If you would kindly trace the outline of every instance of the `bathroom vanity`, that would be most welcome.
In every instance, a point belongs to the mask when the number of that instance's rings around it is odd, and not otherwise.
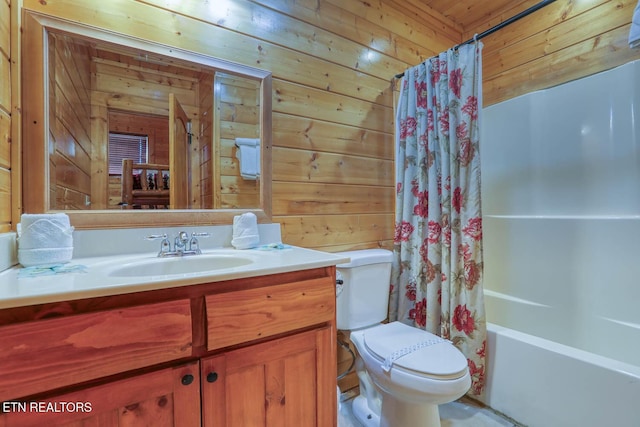
[[[289,252],[254,254],[256,261],[249,266],[232,267],[212,273],[141,277],[112,277],[105,273],[106,266],[131,262],[113,257],[89,261],[86,272],[40,278],[17,278],[16,270],[0,273],[0,403],[0,426],[83,425],[224,426],[336,426],[336,394],[335,264],[345,261],[337,256],[293,247]]]

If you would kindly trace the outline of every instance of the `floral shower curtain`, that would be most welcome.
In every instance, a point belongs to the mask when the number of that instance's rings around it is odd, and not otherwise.
[[[467,358],[472,380],[470,394],[481,395],[484,387],[486,327],[482,283],[483,269],[479,142],[479,110],[481,106],[481,42],[448,50],[405,72],[397,108],[396,127],[396,210],[390,317],[426,330],[450,340]]]

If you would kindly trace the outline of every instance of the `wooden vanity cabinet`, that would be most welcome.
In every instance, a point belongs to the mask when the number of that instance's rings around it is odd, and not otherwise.
[[[196,427],[201,425],[199,363],[191,362],[187,364],[132,376],[132,377],[49,397],[26,401],[24,409],[17,406],[21,401],[14,402],[14,409],[0,416],[0,427],[16,426],[25,427],[56,426],[77,427],[94,426],[110,426]]]
[[[335,372],[329,369],[333,364],[327,366],[326,361],[333,356],[326,344],[333,336],[330,328],[326,327],[246,347],[202,359],[201,363],[203,427],[270,426],[334,426],[336,418],[332,408],[335,403]]]
[[[82,300],[0,310],[0,403],[0,427],[53,425],[68,426],[204,426],[255,427],[264,426],[329,427],[337,425],[336,379],[335,266],[288,273]],[[86,405],[74,411],[45,411],[61,407],[63,401]],[[21,405],[55,405],[48,408],[29,406],[23,411]]]
[[[30,314],[29,309],[0,311],[0,322],[9,321],[12,314],[19,317],[27,317],[28,321],[11,324],[0,325],[0,402],[21,397],[45,393],[50,390],[70,386],[108,376],[164,363],[192,356],[192,321],[190,299],[183,299],[91,312],[75,313],[65,304],[49,306]],[[87,301],[82,306],[90,306],[92,301]]]
[[[218,354],[201,360],[203,401],[203,427],[269,426],[333,426],[336,422],[336,378],[335,283],[333,278],[322,277],[314,279],[291,282],[268,287],[209,295],[205,298],[207,318],[207,350],[214,350],[274,336],[278,338]],[[286,334],[291,330],[301,331],[294,334]]]

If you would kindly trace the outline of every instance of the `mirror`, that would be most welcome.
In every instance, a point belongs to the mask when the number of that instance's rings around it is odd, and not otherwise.
[[[26,11],[23,24],[23,63],[30,67],[23,66],[23,200],[25,213],[65,211],[77,228],[174,225],[229,224],[234,215],[248,211],[256,213],[262,222],[270,221],[271,195],[271,76],[269,72],[203,55]]]

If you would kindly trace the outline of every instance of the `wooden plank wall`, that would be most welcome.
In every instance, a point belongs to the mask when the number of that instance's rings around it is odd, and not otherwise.
[[[101,51],[98,57],[94,57],[94,81],[91,101],[94,107],[93,121],[108,123],[107,115],[109,110],[118,111],[125,111],[159,117],[163,116],[168,118],[169,94],[174,93],[191,119],[194,129],[199,129],[199,73],[195,71],[189,73],[185,70],[153,64],[144,63],[128,57]],[[191,190],[196,198],[193,204],[194,208],[200,206],[199,187],[200,168],[195,168],[192,177],[195,187]],[[101,201],[101,208],[105,208],[107,185],[94,191],[96,200]],[[168,164],[168,139],[159,142],[157,149],[165,151],[165,155],[160,154],[159,159],[165,158],[162,162]],[[106,156],[95,156],[94,161],[100,164],[99,170],[107,171],[107,160]],[[193,139],[194,148],[192,164],[199,164],[198,137]],[[110,180],[111,187],[115,181]]]
[[[199,51],[229,60],[270,70],[273,74],[273,159],[273,221],[282,223],[283,239],[288,243],[329,250],[390,246],[393,236],[393,101],[390,81],[393,75],[460,40],[460,30],[446,24],[446,19],[407,16],[383,2],[370,2],[331,0],[313,1],[265,0],[254,1],[238,0],[211,8],[207,2],[178,2],[171,6],[162,0],[129,1],[121,0],[109,3],[109,13],[99,13],[105,5],[75,0],[44,1],[24,0],[22,7],[72,20],[83,22],[176,46]]]
[[[260,185],[259,180],[244,180],[240,175],[240,166],[236,154],[235,138],[260,138],[260,132],[260,85],[258,81],[241,78],[218,72],[215,77],[216,83],[216,96],[219,101],[216,118],[219,122],[220,140],[216,145],[218,152],[218,163],[219,185],[217,186],[219,202],[215,207],[224,209],[229,208],[236,208],[259,207],[260,199],[259,195]]]
[[[49,87],[50,109],[49,119],[50,127],[49,162],[50,184],[50,206],[54,209],[86,209],[85,203],[91,198],[91,152],[90,127],[91,105],[90,101],[91,71],[91,63],[87,47],[83,44],[77,44],[67,37],[50,35],[49,40]]]
[[[217,171],[214,167],[216,160],[214,146],[214,96],[210,95],[214,93],[213,81],[214,77],[213,73],[203,73],[200,77],[198,82],[199,90],[199,106],[200,128],[192,130],[199,133],[200,151],[198,164],[200,169],[200,186],[201,208],[206,209],[210,209],[214,207],[214,189],[217,181],[214,179],[214,175]]]
[[[146,135],[148,138],[148,163],[169,165],[169,125],[167,117],[142,114],[137,114],[119,111],[110,111],[108,120],[109,124],[109,132],[140,135]]]
[[[484,106],[489,105],[533,91],[550,87],[609,69],[640,58],[640,49],[631,50],[628,46],[628,38],[631,19],[637,0],[595,0],[591,1],[557,1],[483,39],[483,88]],[[512,2],[503,10],[490,16],[481,16],[477,22],[465,29],[464,36],[465,40],[536,4],[538,0]]]
[[[393,94],[390,83],[393,76],[459,41],[461,32],[448,20],[434,13],[420,16],[410,13],[394,2],[380,1],[260,1],[284,15],[279,18],[282,28],[289,29],[269,39],[298,52],[293,71],[275,73],[274,85],[273,204],[274,221],[281,223],[285,242],[332,251],[377,247],[391,248],[393,235],[394,184],[393,157]]]
[[[0,232],[6,232],[11,230],[11,217],[12,213],[11,206],[11,122],[12,100],[10,52],[11,52],[11,38],[10,34],[11,20],[11,13],[9,0],[0,0]]]
[[[24,0],[25,7],[118,30],[126,20],[124,10],[132,9],[131,20],[139,23],[140,35],[185,47],[200,43],[200,50],[231,60],[270,69],[274,74],[274,221],[282,223],[286,239],[292,243],[331,250],[388,245],[392,236],[392,102],[388,82],[392,75],[533,5],[537,0],[511,2],[504,10],[488,15],[479,15],[477,22],[463,29],[434,12],[411,1],[402,9],[396,1],[280,0],[235,1],[228,7],[208,8],[203,4],[181,4],[164,11],[165,2],[158,0],[113,2],[114,17],[101,16],[76,0],[44,3]],[[640,51],[630,51],[625,43],[635,0],[600,0],[592,2],[559,1],[484,39],[484,100],[486,105],[603,70],[640,57]],[[9,73],[9,0],[0,0],[0,77],[0,231],[9,228],[9,124],[11,119]],[[153,23],[165,21],[183,28],[181,33]],[[273,25],[255,26],[255,17]],[[206,40],[197,37],[204,32],[210,33]]]
[[[109,111],[108,116],[109,132],[142,135],[147,135],[148,139],[148,163],[169,165],[169,128],[168,117],[145,115],[116,111]],[[109,175],[108,198],[108,209],[121,209],[122,196],[121,175]],[[92,197],[96,198],[96,193],[94,192]],[[97,197],[104,197],[104,195],[100,195]]]

